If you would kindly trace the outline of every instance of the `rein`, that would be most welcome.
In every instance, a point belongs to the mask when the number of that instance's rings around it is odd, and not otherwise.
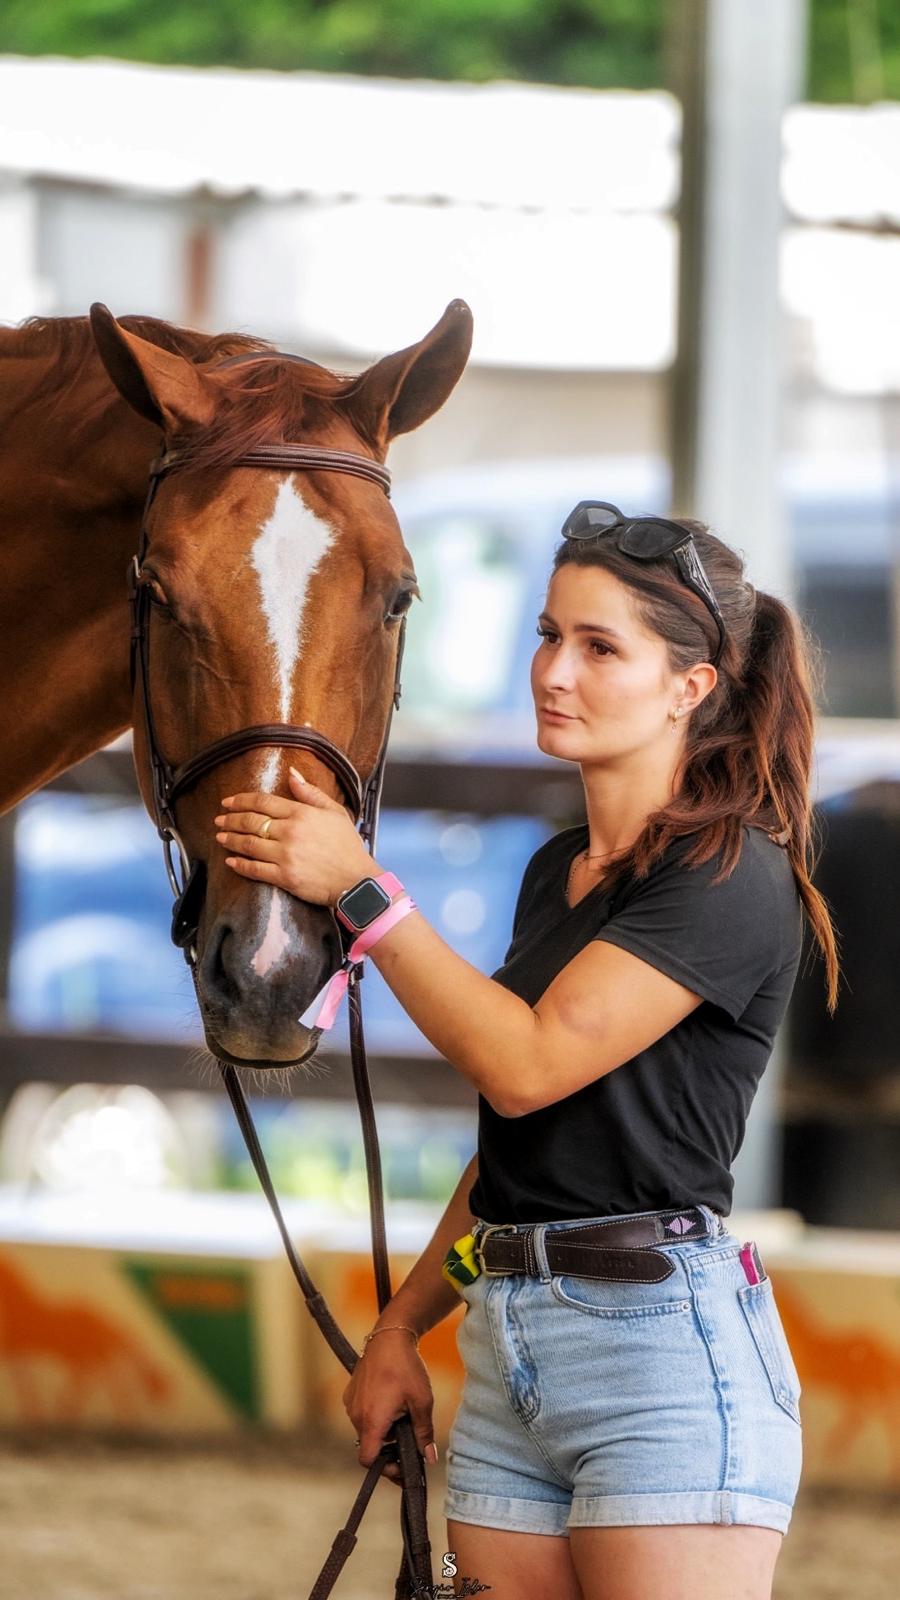
[[[133,697],[138,679],[152,776],[153,814],[173,895],[172,940],[183,952],[193,976],[196,963],[196,940],[205,889],[205,863],[191,860],[175,823],[176,800],[220,763],[257,746],[310,749],[334,774],[369,852],[373,856],[391,719],[401,697],[400,673],[405,634],[405,617],[401,620],[392,699],[378,760],[364,783],[347,754],[326,735],[308,726],[277,723],[249,726],[215,741],[174,769],[166,760],[157,740],[149,689],[150,606],[148,580],[143,568],[149,544],[148,517],[161,477],[190,463],[189,451],[166,451],[152,463],[137,552],[127,568],[131,623],[130,672]],[[389,1463],[399,1462],[402,1485],[401,1510],[402,1561],[395,1585],[395,1600],[431,1600],[433,1592],[430,1543],[428,1538],[426,1475],[408,1412],[393,1424],[395,1438],[369,1467],[344,1527],[338,1532],[308,1600],[326,1600],[356,1542],[356,1531],[380,1476]],[[348,992],[351,1062],[365,1152],[375,1283],[379,1312],[392,1294],[386,1241],[381,1160],[365,1048],[359,987],[364,967],[358,962],[350,970]],[[352,1372],[359,1358],[309,1275],[291,1240],[235,1066],[219,1060],[223,1081],[260,1184],[273,1213],[292,1270],[314,1320],[345,1369]],[[306,470],[339,472],[370,481],[389,496],[391,475],[382,465],[360,454],[292,443],[254,447],[229,465],[293,471]]]

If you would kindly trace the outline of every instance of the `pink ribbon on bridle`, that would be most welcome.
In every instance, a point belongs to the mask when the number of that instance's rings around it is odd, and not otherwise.
[[[347,989],[352,968],[364,958],[369,949],[403,917],[417,908],[408,893],[388,907],[371,925],[360,933],[351,946],[340,968],[335,972],[299,1019],[300,1025],[325,1031],[332,1027],[342,999]]]

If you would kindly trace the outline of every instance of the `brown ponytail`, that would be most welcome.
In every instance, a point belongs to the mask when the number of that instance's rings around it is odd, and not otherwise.
[[[722,611],[728,636],[718,667],[718,682],[689,719],[680,791],[667,806],[651,814],[639,838],[613,862],[615,879],[629,871],[641,879],[676,837],[699,834],[684,861],[697,866],[722,850],[723,865],[714,882],[727,878],[738,861],[744,824],[762,827],[786,847],[808,922],[825,962],[828,1013],[836,1009],[840,972],[836,939],[827,904],[810,879],[820,852],[820,839],[814,835],[810,788],[814,741],[814,692],[821,683],[821,652],[797,614],[776,596],[757,590],[745,579],[743,558],[699,522],[678,519],[690,530]],[[671,671],[682,672],[710,657],[716,641],[715,625],[705,607],[681,583],[671,559],[641,564],[618,551],[610,540],[560,545],[554,558],[553,572],[566,563],[602,566],[633,590],[641,621],[667,641]]]

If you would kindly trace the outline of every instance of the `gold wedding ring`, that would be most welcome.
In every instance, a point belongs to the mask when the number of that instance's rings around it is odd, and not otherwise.
[[[266,818],[260,829],[258,831],[260,838],[267,839],[272,822],[272,818]]]

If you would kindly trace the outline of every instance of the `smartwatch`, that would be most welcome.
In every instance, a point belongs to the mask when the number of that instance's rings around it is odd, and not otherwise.
[[[335,913],[343,925],[355,933],[361,932],[378,919],[392,904],[392,895],[404,887],[393,873],[382,873],[379,878],[365,877],[346,891],[338,899],[335,906]]]

